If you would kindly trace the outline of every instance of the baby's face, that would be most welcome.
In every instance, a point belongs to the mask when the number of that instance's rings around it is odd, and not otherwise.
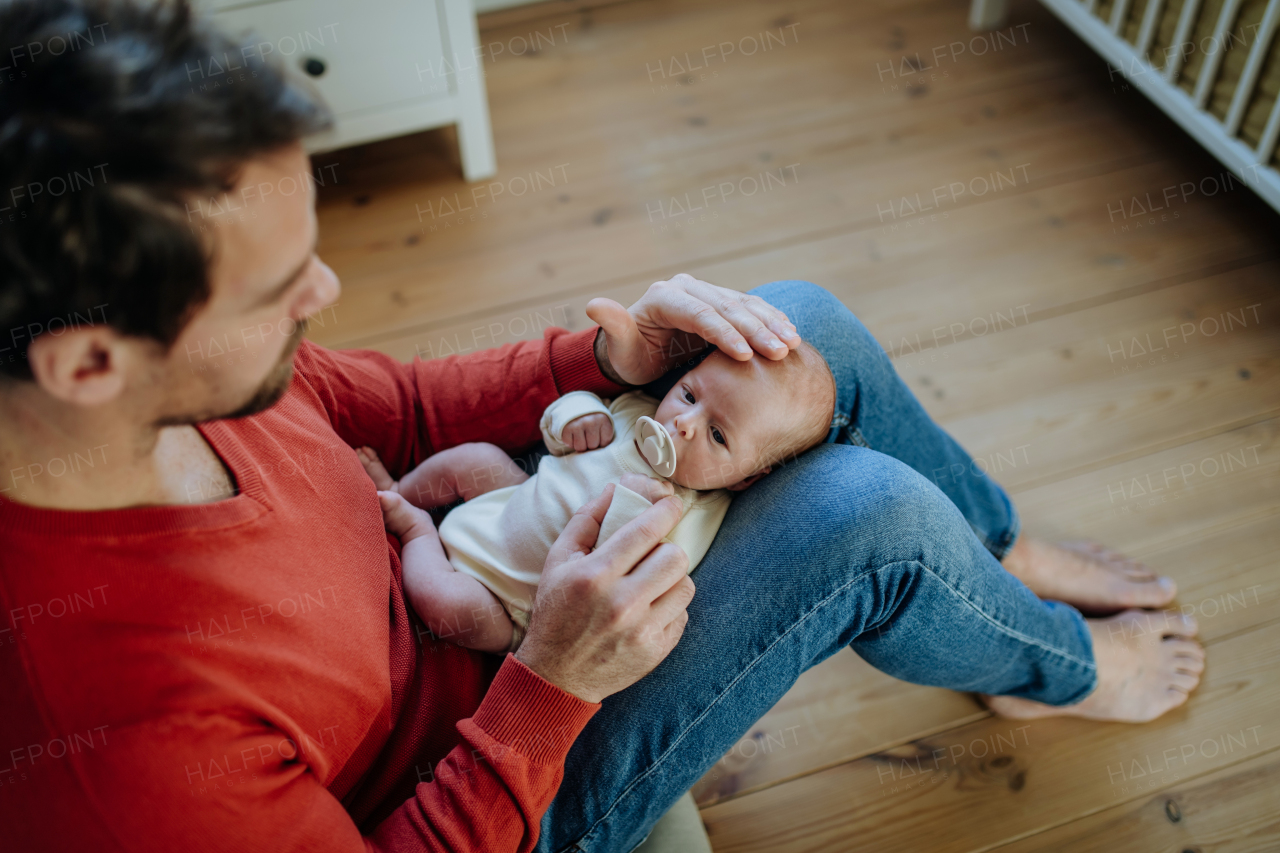
[[[654,418],[664,426],[674,441],[677,465],[672,481],[686,487],[701,490],[720,488],[742,489],[754,481],[769,441],[781,433],[786,425],[788,396],[769,375],[768,360],[760,356],[739,363],[716,350],[693,370],[681,378],[660,403]]]

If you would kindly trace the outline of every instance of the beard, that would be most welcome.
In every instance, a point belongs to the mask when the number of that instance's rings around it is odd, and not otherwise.
[[[242,418],[257,414],[271,407],[283,397],[291,383],[293,372],[293,356],[301,339],[300,334],[284,352],[281,359],[273,368],[254,393],[244,404],[232,411],[218,416],[222,419],[231,419]]]
[[[244,418],[257,414],[271,407],[283,397],[291,384],[293,373],[293,357],[305,335],[307,324],[305,320],[297,324],[277,362],[249,398],[233,409],[224,411],[210,410],[196,414],[166,417],[156,421],[155,426],[160,427],[191,425],[215,420]]]

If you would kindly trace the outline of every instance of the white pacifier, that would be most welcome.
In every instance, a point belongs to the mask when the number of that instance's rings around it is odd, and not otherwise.
[[[676,456],[674,442],[665,428],[658,421],[646,416],[641,416],[637,421],[638,444],[644,458],[658,474],[666,478],[673,476],[676,469]]]

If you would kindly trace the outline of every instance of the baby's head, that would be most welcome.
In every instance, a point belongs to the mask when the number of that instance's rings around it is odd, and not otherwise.
[[[777,362],[757,355],[746,361],[737,361],[715,350],[677,382],[660,403],[654,418],[667,429],[674,442],[677,468],[670,480],[680,485],[699,490],[723,488],[740,491],[771,471],[775,465],[822,442],[828,434],[835,405],[835,384],[825,360],[810,344],[804,343]]]

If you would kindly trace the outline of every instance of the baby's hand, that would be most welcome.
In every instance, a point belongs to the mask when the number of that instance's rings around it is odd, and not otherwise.
[[[655,503],[663,498],[674,494],[674,488],[671,483],[640,474],[630,473],[624,473],[621,478],[620,485],[648,499],[651,503]]]
[[[564,427],[561,439],[563,443],[572,447],[575,452],[591,450],[608,445],[613,440],[614,434],[612,420],[607,414],[595,413],[575,418]]]

